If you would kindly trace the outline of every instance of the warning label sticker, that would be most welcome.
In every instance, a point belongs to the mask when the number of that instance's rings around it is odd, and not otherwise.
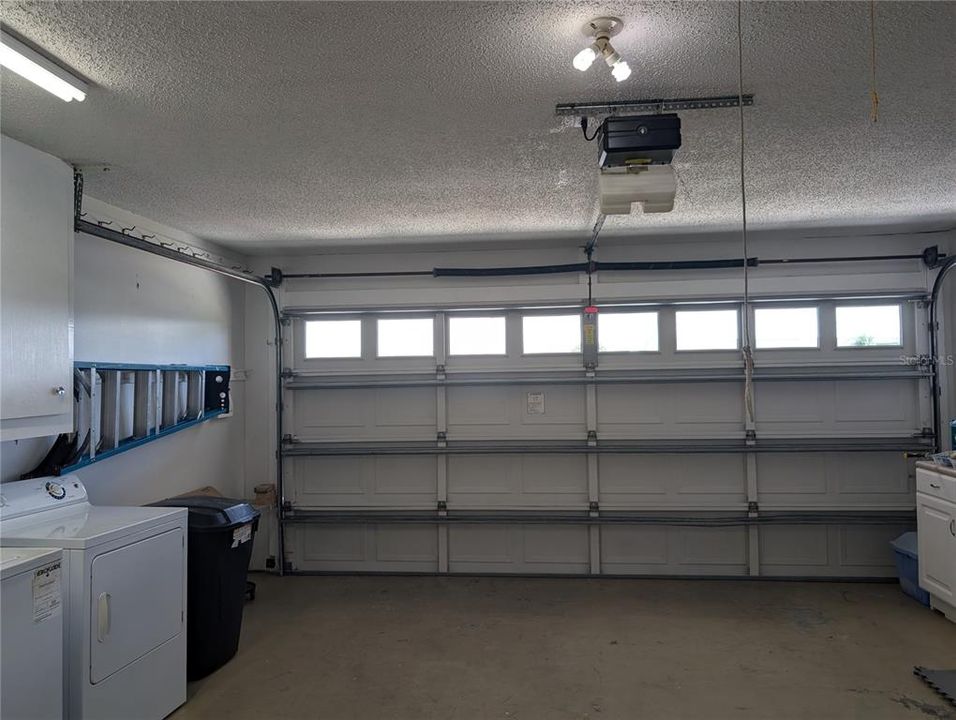
[[[541,415],[545,414],[545,394],[542,392],[529,392],[527,395],[527,414],[532,415]]]
[[[33,595],[33,622],[38,623],[55,616],[61,611],[62,602],[61,589],[61,565],[59,561],[45,566],[34,571],[32,587]]]
[[[252,533],[252,526],[251,522],[246,524],[233,530],[233,539],[231,547],[235,548],[251,539]]]

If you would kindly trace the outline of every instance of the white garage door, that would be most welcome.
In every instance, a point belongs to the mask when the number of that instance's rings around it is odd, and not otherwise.
[[[882,577],[895,573],[888,541],[913,525],[913,472],[905,451],[926,449],[931,410],[926,370],[907,360],[924,352],[925,312],[916,301],[887,299],[760,302],[750,308],[755,350],[752,421],[748,419],[741,345],[743,309],[736,303],[613,306],[598,312],[596,368],[583,351],[582,315],[578,309],[499,310],[329,315],[296,311],[290,335],[293,361],[285,398],[290,440],[285,445],[286,540],[289,569],[302,572],[380,572],[832,577]]]

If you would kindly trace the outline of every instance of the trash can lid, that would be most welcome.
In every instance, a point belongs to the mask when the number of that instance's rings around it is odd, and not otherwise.
[[[257,520],[260,515],[259,511],[243,500],[223,497],[199,495],[183,497],[169,498],[152,504],[153,506],[174,507],[183,507],[188,509],[188,525],[191,530],[225,530],[240,526]]]

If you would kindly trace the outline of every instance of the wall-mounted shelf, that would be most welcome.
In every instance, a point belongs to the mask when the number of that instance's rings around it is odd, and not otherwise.
[[[166,365],[78,362],[74,366],[74,408],[77,432],[75,451],[60,471],[70,472],[228,413],[230,409],[229,385],[231,369],[226,365]]]

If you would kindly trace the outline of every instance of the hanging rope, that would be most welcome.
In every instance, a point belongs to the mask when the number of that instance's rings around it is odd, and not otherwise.
[[[593,306],[593,287],[592,283],[595,266],[593,259],[594,250],[600,233],[603,227],[606,217],[603,213],[599,212],[595,223],[592,230],[592,234],[590,239],[584,248],[584,252],[587,259],[588,307]]]
[[[755,413],[753,389],[753,377],[754,365],[751,338],[750,301],[749,266],[749,244],[747,220],[746,182],[745,169],[745,133],[743,91],[743,54],[742,31],[742,0],[738,0],[737,7],[738,92],[739,142],[740,154],[739,160],[742,221],[743,278],[744,293],[743,302],[743,343],[742,350],[745,374],[745,408],[747,429],[752,429],[755,422]]]
[[[592,228],[592,234],[585,248],[585,254],[591,253],[596,245],[598,238],[606,219],[606,215],[599,211],[595,222]]]
[[[870,38],[871,56],[870,60],[871,70],[871,87],[870,91],[871,101],[871,119],[875,124],[878,120],[879,112],[879,95],[877,91],[877,71],[876,48],[875,11],[875,0],[870,0]]]

